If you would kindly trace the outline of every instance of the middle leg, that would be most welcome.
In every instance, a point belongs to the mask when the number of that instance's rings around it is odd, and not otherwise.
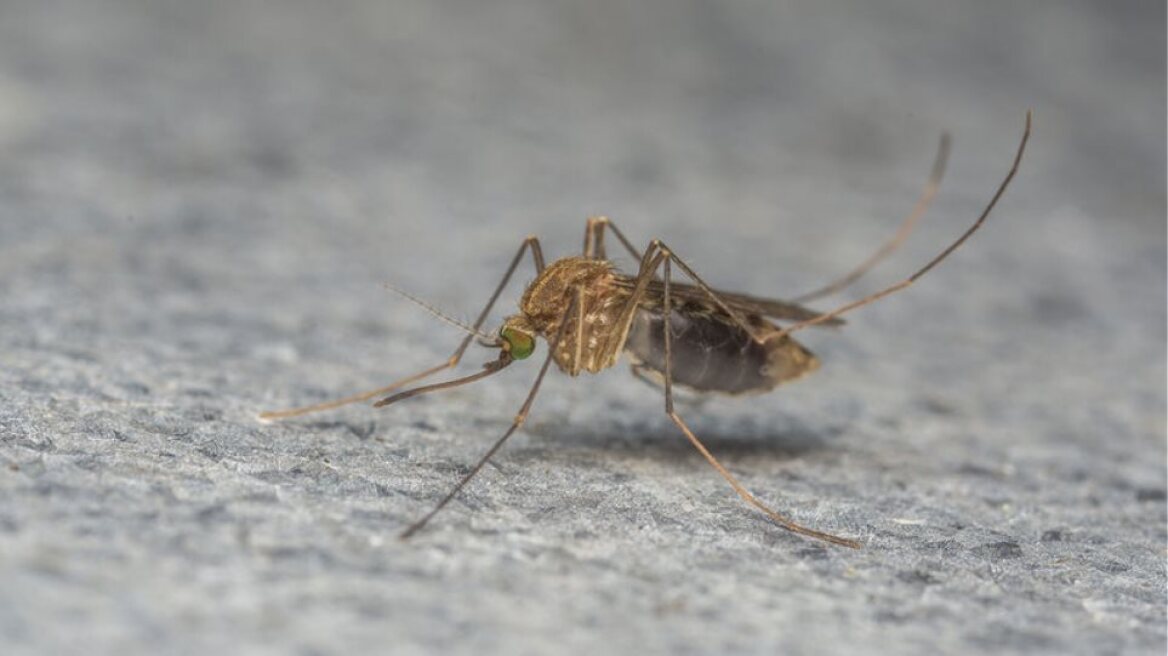
[[[816,530],[797,523],[773,510],[747,490],[712,454],[698,438],[674,409],[672,382],[671,306],[670,287],[672,254],[664,248],[663,268],[664,288],[663,310],[664,314],[664,330],[665,367],[664,378],[665,412],[691,443],[727,482],[742,499],[762,512],[781,527],[792,532],[850,548],[858,548],[862,545],[857,541]]]
[[[643,254],[637,251],[619,228],[607,216],[589,217],[587,221],[584,243],[583,255],[587,258],[598,259],[607,259],[604,243],[604,233],[606,228],[610,228],[627,252],[636,260],[641,260]]]

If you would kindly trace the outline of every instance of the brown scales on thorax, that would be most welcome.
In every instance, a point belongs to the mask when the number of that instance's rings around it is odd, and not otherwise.
[[[581,257],[567,257],[550,264],[527,288],[520,302],[521,321],[552,344],[560,334],[553,358],[561,371],[574,376],[583,371],[595,373],[615,365],[623,350],[631,347],[633,360],[647,372],[664,372],[663,327],[660,299],[639,298],[638,309],[628,311],[633,279],[616,271],[610,261]],[[684,387],[729,393],[761,392],[815,370],[819,361],[790,337],[755,344],[750,333],[735,324],[726,313],[707,305],[696,309],[680,302],[671,319],[685,328],[685,339],[679,334],[675,337],[674,382]],[[745,317],[757,331],[766,335],[779,329],[760,316],[751,313]],[[579,308],[568,315],[574,298]],[[564,321],[568,322],[561,336],[559,331]],[[576,318],[583,314],[582,325]]]
[[[567,257],[550,264],[527,288],[520,302],[520,309],[535,330],[551,343],[564,320],[570,321],[556,347],[554,358],[561,371],[575,376],[581,371],[596,373],[615,364],[628,330],[627,326],[613,330],[630,297],[629,290],[614,284],[620,275],[609,261],[579,257]],[[577,294],[579,307],[567,318],[567,312]],[[580,312],[583,316],[582,331],[578,334],[576,320]]]

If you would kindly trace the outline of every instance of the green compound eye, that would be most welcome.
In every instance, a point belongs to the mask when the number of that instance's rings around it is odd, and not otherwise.
[[[514,359],[521,360],[530,356],[534,350],[535,343],[533,337],[530,335],[511,328],[504,328],[501,333],[501,338],[506,342],[508,351]]]

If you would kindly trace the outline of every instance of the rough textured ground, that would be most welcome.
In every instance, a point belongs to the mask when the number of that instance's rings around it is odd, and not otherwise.
[[[0,636],[5,654],[36,653],[749,653],[1162,653],[1165,646],[1165,9],[1156,3],[761,3],[733,10],[707,3],[124,2],[0,2]],[[851,316],[847,328],[803,335],[825,364],[816,376],[767,396],[682,406],[696,430],[752,490],[805,523],[864,540],[862,551],[832,548],[784,533],[744,507],[662,416],[660,395],[618,369],[594,378],[549,377],[530,424],[424,535],[402,544],[395,533],[430,507],[509,422],[537,368],[528,362],[481,384],[381,411],[358,407],[282,424],[260,424],[255,412],[372,387],[445,358],[460,335],[379,286],[389,280],[464,318],[475,314],[524,234],[540,233],[550,257],[577,250],[586,214],[608,212],[640,243],[660,235],[718,286],[793,296],[863,260],[911,206],[942,128],[955,132],[955,151],[941,197],[906,248],[843,299],[904,275],[967,225],[1007,169],[1028,106],[1036,110],[1035,136],[1025,167],[985,231],[917,288]],[[467,371],[490,355],[473,349]]]

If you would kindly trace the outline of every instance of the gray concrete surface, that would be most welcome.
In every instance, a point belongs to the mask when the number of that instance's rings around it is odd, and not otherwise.
[[[983,653],[1162,654],[1165,646],[1165,51],[1163,2],[934,3],[408,2],[5,2],[0,3],[0,636],[5,654],[322,653]],[[718,286],[789,297],[842,272],[872,251],[913,203],[942,128],[956,136],[949,176],[931,214],[899,255],[840,298],[849,299],[909,272],[973,219],[1008,166],[1028,106],[1036,110],[1035,136],[1024,169],[985,231],[916,288],[851,316],[845,329],[803,334],[825,363],[818,375],[765,397],[687,404],[682,410],[715,452],[760,496],[806,523],[864,540],[862,551],[826,547],[779,530],[745,507],[664,419],[660,395],[619,368],[596,377],[549,377],[529,425],[424,535],[402,544],[395,533],[430,507],[506,427],[537,367],[519,365],[490,381],[379,412],[362,406],[281,424],[260,424],[255,411],[367,389],[445,358],[459,334],[380,286],[389,280],[464,318],[473,317],[524,234],[541,234],[550,257],[577,250],[586,214],[609,213],[639,242],[662,236]],[[468,371],[490,354],[472,350]]]

